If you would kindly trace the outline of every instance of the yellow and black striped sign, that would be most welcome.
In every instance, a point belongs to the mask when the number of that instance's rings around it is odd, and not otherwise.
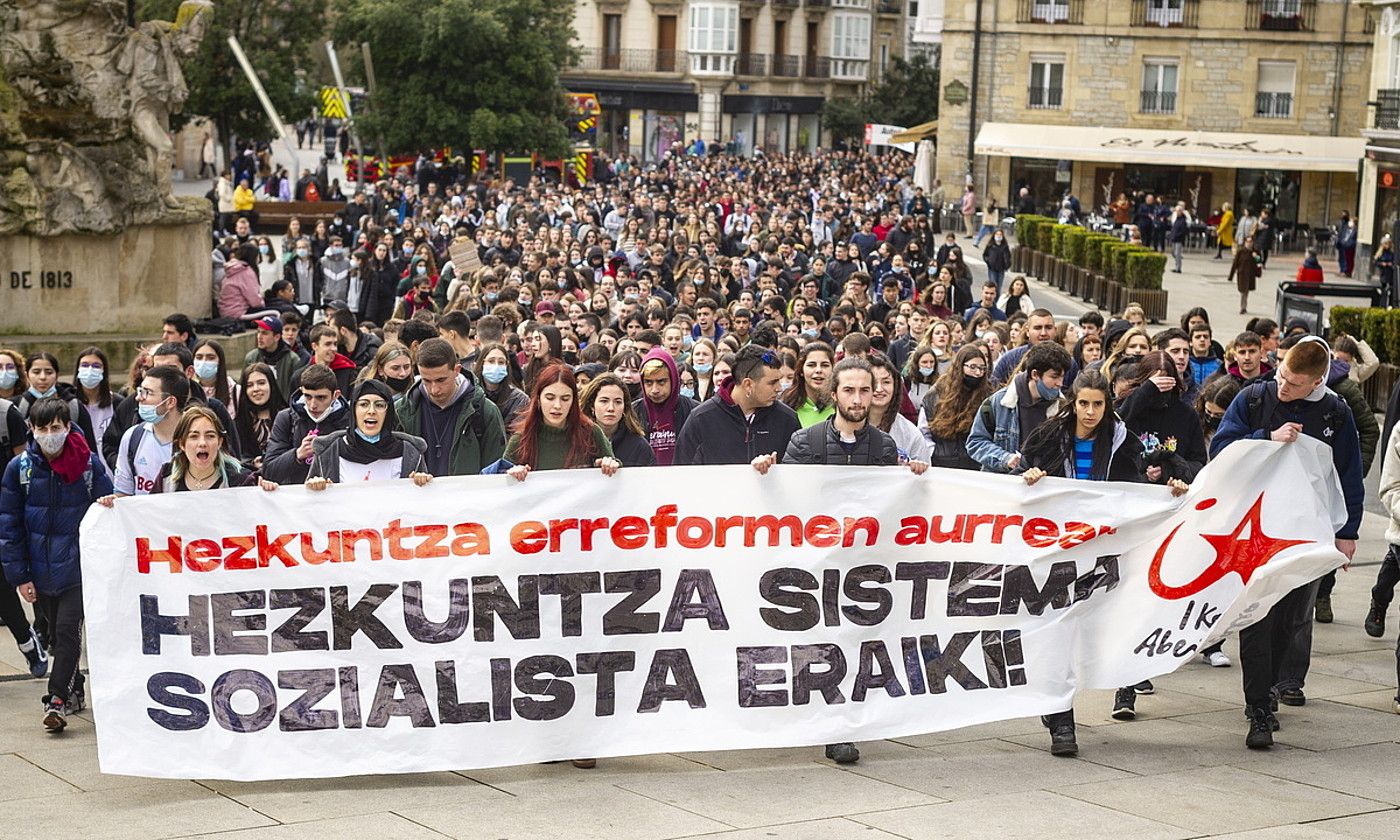
[[[581,187],[587,185],[588,161],[587,153],[580,153],[575,156],[574,165],[576,174],[577,186]]]
[[[328,118],[345,119],[347,115],[345,104],[340,92],[336,87],[327,86],[320,89],[321,115]]]
[[[586,118],[579,120],[577,124],[577,130],[581,133],[587,133],[595,128],[597,123],[597,117],[586,117]]]

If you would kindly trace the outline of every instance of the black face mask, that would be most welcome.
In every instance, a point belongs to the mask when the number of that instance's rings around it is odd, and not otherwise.
[[[1213,431],[1217,429],[1223,417],[1217,417],[1207,414],[1202,417],[1203,423],[1203,427],[1208,431]]]
[[[1136,364],[1142,361],[1144,357],[1143,355],[1135,354],[1126,354],[1120,358],[1120,364]]]
[[[984,377],[971,375],[967,374],[963,374],[962,380],[964,387],[968,390],[974,390],[980,387],[984,381]]]
[[[392,377],[385,375],[384,380],[396,394],[401,394],[405,392],[413,382],[413,377]]]

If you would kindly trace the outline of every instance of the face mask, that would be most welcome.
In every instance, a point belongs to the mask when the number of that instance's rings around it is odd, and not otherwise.
[[[78,371],[77,378],[79,382],[83,387],[91,389],[97,387],[103,379],[104,371],[94,368],[83,368]]]
[[[962,378],[964,387],[969,390],[973,390],[979,387],[983,381],[983,377],[964,374]]]
[[[819,333],[816,329],[803,329],[800,334],[805,338],[814,339],[818,337]]]
[[[265,255],[270,254],[270,247],[267,245],[259,245],[259,250],[260,254]]]
[[[211,379],[217,374],[218,368],[218,362],[214,360],[195,360],[193,367],[197,378],[202,381]]]
[[[499,296],[497,292],[485,292],[483,295],[483,299],[488,303],[495,303]]]
[[[1217,429],[1221,421],[1222,417],[1217,417],[1206,415],[1203,419],[1204,423],[1203,424],[1205,429],[1213,431],[1213,430]]]
[[[684,386],[680,390],[681,395],[688,398],[694,399],[696,395],[696,391],[694,387]]]
[[[63,432],[51,433],[36,433],[34,437],[44,455],[52,457],[58,455],[62,450],[68,436],[68,430]]]
[[[350,264],[352,269],[358,269],[360,265],[360,261],[356,259],[351,259]]]
[[[339,217],[335,217],[333,223],[336,227],[337,226],[341,225],[343,220]]]
[[[1125,364],[1136,364],[1142,361],[1144,356],[1140,354],[1127,354],[1122,357],[1121,362]]]
[[[310,254],[309,249],[303,248],[297,248],[296,253],[297,257],[303,259],[308,258]]]
[[[419,276],[426,276],[428,272],[427,266],[422,264],[417,266],[416,271]]]
[[[403,249],[404,256],[410,258],[413,256],[414,250],[412,247]]]
[[[694,368],[697,373],[701,375],[706,375],[710,374],[713,368],[713,363],[709,364],[695,364]]]
[[[8,369],[0,373],[0,388],[8,389],[14,387],[18,380],[18,370]]]
[[[522,306],[527,308],[533,306],[533,300],[529,298],[518,298],[518,303]]]
[[[489,383],[493,384],[498,384],[506,379],[507,373],[507,366],[503,364],[488,364],[482,366],[482,377]]]
[[[683,335],[682,344],[684,348],[689,348],[693,346],[694,340],[692,336],[687,334]]]
[[[921,366],[917,369],[922,377],[932,377],[936,372],[936,367],[929,367]]]
[[[781,379],[779,385],[779,392],[780,394],[784,393],[792,387],[792,379]]]
[[[344,252],[342,248],[333,246],[327,249],[327,254],[330,256],[335,257],[340,255]]]
[[[165,415],[159,411],[155,406],[141,404],[137,406],[140,419],[144,422],[153,424],[161,421]]]
[[[381,438],[382,434],[376,434],[372,436],[367,435],[362,431],[356,427],[355,434],[366,442],[373,444],[378,442]]]
[[[1059,388],[1051,388],[1047,386],[1041,381],[1036,382],[1038,393],[1042,399],[1048,401],[1052,401],[1059,398],[1061,391]]]
[[[385,382],[397,393],[401,393],[408,388],[412,381],[412,377],[395,377],[385,376]]]
[[[56,386],[52,386],[47,390],[41,393],[32,387],[29,390],[30,395],[37,399],[53,396],[56,394]]]

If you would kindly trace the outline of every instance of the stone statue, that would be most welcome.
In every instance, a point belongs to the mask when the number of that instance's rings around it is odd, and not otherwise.
[[[0,0],[0,234],[112,233],[134,224],[193,222],[209,215],[203,199],[179,202],[171,194],[173,147],[168,132],[170,114],[180,111],[188,94],[178,60],[192,56],[209,25],[214,6],[207,0],[184,0],[174,22],[144,22],[134,29],[126,25],[124,0]]]

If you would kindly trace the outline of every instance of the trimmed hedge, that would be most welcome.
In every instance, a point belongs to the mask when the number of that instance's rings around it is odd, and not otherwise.
[[[1040,243],[1037,237],[1038,228],[1044,224],[1054,224],[1053,220],[1046,217],[1030,214],[1016,216],[1015,229],[1018,244],[1037,250],[1046,250]]]
[[[1073,265],[1081,268],[1085,268],[1085,253],[1086,241],[1088,232],[1083,228],[1076,226],[1068,226],[1062,237],[1062,242],[1064,253],[1064,258]]]
[[[1335,306],[1328,310],[1331,335],[1345,334],[1366,341],[1382,363],[1400,364],[1400,309],[1378,309],[1366,307]]]
[[[1016,217],[1016,233],[1019,244],[1119,282],[1129,288],[1160,290],[1167,262],[1166,256],[1145,247],[1124,242],[1109,234],[1089,231],[1076,225],[1063,225],[1044,216],[1024,215]],[[1144,258],[1130,262],[1133,256]]]
[[[1127,253],[1125,286],[1131,289],[1160,290],[1167,262],[1167,255],[1152,250],[1135,248]]]

